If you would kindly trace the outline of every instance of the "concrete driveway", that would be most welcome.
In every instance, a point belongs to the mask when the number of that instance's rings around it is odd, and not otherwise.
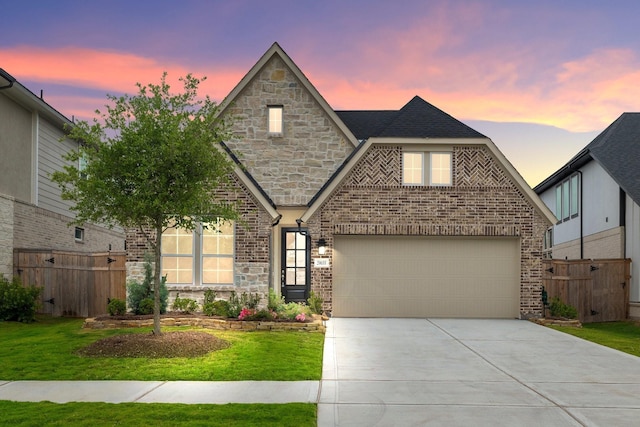
[[[640,425],[640,358],[584,341],[526,321],[514,320],[440,319],[358,319],[334,318],[327,322],[323,371],[318,412],[318,426],[636,426]]]

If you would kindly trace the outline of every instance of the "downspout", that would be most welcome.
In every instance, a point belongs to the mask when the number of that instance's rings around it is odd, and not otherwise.
[[[269,257],[268,288],[269,290],[273,289],[275,292],[275,288],[273,286],[273,264],[274,260],[273,247],[273,228],[277,226],[282,218],[282,214],[279,214],[277,218],[273,221],[271,225],[272,227],[272,231],[269,236]]]

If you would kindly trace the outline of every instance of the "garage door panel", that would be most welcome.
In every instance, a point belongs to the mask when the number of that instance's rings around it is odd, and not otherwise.
[[[519,241],[515,239],[488,239],[424,238],[401,236],[336,236],[334,254],[333,315],[351,317],[518,317],[519,308]]]

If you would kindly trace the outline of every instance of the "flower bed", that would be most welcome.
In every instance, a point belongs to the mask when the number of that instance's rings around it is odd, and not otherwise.
[[[228,319],[204,316],[183,316],[178,315],[169,317],[161,317],[161,327],[176,326],[181,326],[200,327],[209,329],[226,330],[253,331],[261,330],[270,331],[290,331],[325,332],[326,328],[322,317],[314,315],[312,321],[303,322],[287,321],[251,321]],[[86,318],[82,328],[95,329],[111,329],[128,328],[153,327],[153,318],[138,316],[138,318],[119,318],[116,316],[112,317]]]

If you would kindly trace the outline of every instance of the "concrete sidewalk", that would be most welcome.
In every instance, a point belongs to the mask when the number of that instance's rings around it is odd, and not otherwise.
[[[0,381],[0,400],[25,401],[49,401],[57,403],[78,402],[97,402],[118,403],[127,402],[150,403],[217,404],[236,403],[316,403],[319,398],[319,381],[306,381],[288,382],[266,381],[213,382],[201,381],[85,381]]]

